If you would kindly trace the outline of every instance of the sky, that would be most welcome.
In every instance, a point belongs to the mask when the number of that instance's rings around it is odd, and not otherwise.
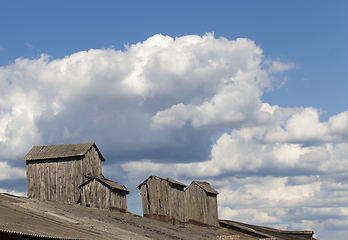
[[[347,77],[348,3],[344,1],[172,1],[18,1],[0,1],[0,191],[26,196],[25,162],[21,160],[34,145],[44,145],[95,142],[105,159],[103,170],[104,176],[126,186],[132,192],[128,197],[128,211],[142,215],[140,194],[136,186],[150,175],[169,177],[187,184],[194,180],[208,181],[218,192],[219,218],[290,230],[312,229],[318,239],[344,239],[348,232],[348,136]]]

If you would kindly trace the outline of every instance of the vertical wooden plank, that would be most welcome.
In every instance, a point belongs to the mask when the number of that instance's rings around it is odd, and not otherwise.
[[[42,181],[43,190],[43,194],[42,199],[48,200],[47,199],[47,195],[48,191],[47,186],[47,179],[48,175],[47,170],[47,166],[46,162],[43,162],[42,165],[42,173],[43,179],[42,177],[43,183]]]
[[[44,164],[42,161],[40,164],[40,178],[41,176],[40,183],[40,199],[45,199],[45,171]]]
[[[71,179],[69,179],[71,175],[70,174],[69,164],[68,161],[63,161],[64,165],[64,182],[65,180],[64,187],[64,200],[62,200],[66,203],[69,203],[70,185],[70,181],[69,180]]]
[[[43,177],[43,171],[42,162],[39,162],[38,165],[39,182],[39,199],[43,199],[43,180],[44,182]]]
[[[33,198],[39,198],[39,184],[38,173],[39,175],[38,170],[38,164],[36,161],[35,164],[34,162],[32,166],[33,180],[34,184],[33,187],[34,191],[33,192]]]
[[[105,209],[109,209],[110,207],[110,194],[112,194],[112,192],[110,188],[106,188],[105,197],[104,199],[105,203]]]
[[[97,197],[98,201],[97,208],[103,208],[102,199],[102,198],[104,187],[100,182],[96,180],[97,190]]]
[[[108,209],[106,199],[108,195],[109,189],[107,186],[103,185],[103,195],[101,196],[102,202],[102,208],[104,209]]]
[[[89,182],[87,186],[88,192],[87,191],[88,201],[86,201],[86,204],[90,204],[91,205],[92,200],[91,193],[92,189],[91,191],[91,183]]]
[[[81,192],[78,187],[83,183],[82,180],[81,162],[83,161],[79,160],[76,160],[75,163],[74,179],[75,179],[74,183],[75,193],[75,203],[77,202],[80,196]]]
[[[69,198],[69,203],[70,203],[74,204],[75,202],[75,197],[74,199],[75,194],[74,181],[74,161],[69,161],[68,165],[69,167],[69,192],[68,190]]]
[[[53,199],[54,193],[54,188],[55,182],[54,175],[55,175],[52,162],[48,162],[47,167],[48,167],[49,177],[48,175],[49,181],[49,192],[48,199],[51,200],[55,200]]]
[[[70,170],[70,189],[69,193],[70,197],[70,203],[75,204],[76,204],[77,200],[76,195],[77,189],[75,187],[75,160],[73,160],[69,162]]]
[[[80,206],[86,206],[85,199],[85,189],[86,185],[84,186],[80,189],[79,188],[80,192]]]
[[[37,194],[36,198],[40,199],[38,198],[42,197],[40,196],[41,192],[41,176],[40,163],[38,162],[36,166],[37,182]]]
[[[51,175],[49,167],[49,163],[48,160],[45,164],[46,172],[46,177],[45,175],[46,183],[46,198],[47,200],[51,200],[51,186],[50,175]]]
[[[140,188],[141,192],[142,204],[143,211],[143,215],[146,214],[147,214],[148,199],[147,198],[147,185],[145,182],[143,185],[142,184]]]
[[[71,195],[71,202],[74,204],[76,204],[78,199],[77,196],[77,191],[78,189],[76,185],[76,160],[71,161],[71,165],[70,163],[72,169],[71,170],[71,188],[72,188],[71,193],[72,197]]]
[[[91,181],[91,207],[96,207],[96,191],[95,180]]]
[[[102,194],[103,188],[102,184],[98,181],[96,181],[97,189],[97,203],[98,201],[97,206],[97,208],[102,208],[101,196]]]
[[[26,168],[27,184],[27,197],[30,198],[32,197],[32,190],[33,192],[32,185],[32,169],[31,166],[33,165],[28,162],[30,161],[26,161]]]
[[[66,202],[66,196],[65,183],[66,185],[65,176],[65,165],[63,161],[59,161],[60,181],[59,185],[60,189],[60,201],[62,202]]]
[[[59,166],[59,162],[57,162],[55,163],[56,169],[56,192],[55,201],[60,201],[60,197],[61,193],[60,188],[60,175]]]
[[[127,196],[126,192],[123,192],[123,200],[124,198],[123,203],[124,203],[123,208],[127,211],[128,211],[127,200]]]
[[[74,183],[74,161],[70,161],[68,162],[69,172],[69,189],[68,193],[69,197],[68,196],[69,202],[70,203],[75,203],[75,199],[74,198],[75,194]]]
[[[109,197],[110,195],[109,200],[109,207],[116,207],[115,205],[115,201],[114,201],[116,193],[115,194],[115,189],[110,189],[110,193]]]

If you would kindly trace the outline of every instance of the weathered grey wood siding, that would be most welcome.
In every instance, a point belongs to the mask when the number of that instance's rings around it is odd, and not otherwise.
[[[210,225],[210,226],[214,226],[218,227],[218,213],[217,198],[216,194],[209,193],[205,191],[200,187],[195,184],[191,184],[185,191],[185,221],[193,220],[199,222]]]
[[[84,175],[93,176],[91,177],[95,176],[99,177],[102,175],[102,171],[101,160],[97,151],[93,146],[89,151],[86,152],[85,157],[83,160],[83,171]],[[85,178],[84,181],[88,179],[86,178]]]
[[[87,206],[96,208],[109,209],[113,207],[127,210],[127,205],[126,192],[116,189],[110,187],[95,179],[89,182],[81,187],[81,206]]]
[[[164,179],[155,176],[148,179],[141,187],[141,192],[143,208],[143,214],[157,214],[167,216],[183,221],[185,220],[184,208],[185,200],[184,192],[184,188],[178,185],[172,184]]]
[[[102,176],[101,160],[96,150],[93,146],[84,156],[44,160],[36,160],[26,161],[27,183],[27,194],[29,198],[34,198],[50,200],[69,203],[76,203],[80,196],[80,191],[78,187],[89,178],[85,176]]]

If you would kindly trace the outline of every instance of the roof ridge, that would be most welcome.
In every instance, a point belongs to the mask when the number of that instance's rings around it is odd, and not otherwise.
[[[105,160],[95,143],[80,143],[76,144],[67,144],[40,146],[34,146],[27,154],[23,159],[24,160],[46,160],[60,158],[65,158],[79,156],[83,156],[94,146],[101,160],[102,161],[106,161]]]

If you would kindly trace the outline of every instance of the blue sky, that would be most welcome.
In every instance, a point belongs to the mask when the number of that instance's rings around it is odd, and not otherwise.
[[[136,185],[152,173],[186,182],[193,180],[208,180],[219,192],[219,213],[221,217],[287,229],[313,228],[319,239],[338,239],[348,233],[347,199],[348,195],[348,154],[345,150],[348,145],[347,72],[348,2],[338,1],[148,1],[0,1],[0,150],[0,190],[24,195],[26,190],[23,158],[32,146],[67,143],[96,142],[106,159],[104,171],[107,177],[127,186],[136,195]],[[139,197],[129,197],[129,210],[141,214]],[[270,194],[266,199],[256,190],[262,189]]]

